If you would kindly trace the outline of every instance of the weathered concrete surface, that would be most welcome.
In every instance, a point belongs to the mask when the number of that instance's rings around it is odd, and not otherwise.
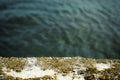
[[[34,57],[20,58],[12,57],[8,58],[0,57],[0,78],[2,78],[4,80],[39,80],[74,80],[109,80],[119,80],[120,78],[120,60],[114,59],[115,60],[105,59],[92,59],[88,58],[74,57]],[[39,70],[35,71],[36,74],[33,74],[36,68],[38,69],[39,67]],[[24,73],[22,72],[26,70],[26,72]],[[48,72],[51,71],[51,73]],[[48,74],[45,73],[47,72]],[[27,71],[26,69],[27,67]],[[30,75],[32,76],[29,76]]]

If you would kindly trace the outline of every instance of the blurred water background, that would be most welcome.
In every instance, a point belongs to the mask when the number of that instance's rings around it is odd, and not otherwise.
[[[21,57],[32,56],[78,56],[94,58],[116,58],[120,59],[120,0],[0,0],[0,56],[4,56],[8,57],[13,56]]]

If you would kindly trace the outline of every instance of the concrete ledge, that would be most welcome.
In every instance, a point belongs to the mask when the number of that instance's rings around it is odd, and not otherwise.
[[[0,80],[119,80],[120,78],[120,60],[116,59],[111,59],[113,60],[107,59],[94,59],[78,57],[29,57],[25,58],[9,57],[11,58],[0,57]]]

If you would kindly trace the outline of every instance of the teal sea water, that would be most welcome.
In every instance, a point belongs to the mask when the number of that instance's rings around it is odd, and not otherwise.
[[[120,0],[0,0],[0,56],[14,56],[21,57],[32,56],[78,56],[94,58],[116,58],[120,59]]]

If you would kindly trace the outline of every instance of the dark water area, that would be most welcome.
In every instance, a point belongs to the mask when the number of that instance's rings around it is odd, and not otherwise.
[[[21,57],[32,56],[79,56],[93,58],[115,58],[120,59],[120,0],[0,0],[0,56],[4,56],[8,57],[13,56]]]

